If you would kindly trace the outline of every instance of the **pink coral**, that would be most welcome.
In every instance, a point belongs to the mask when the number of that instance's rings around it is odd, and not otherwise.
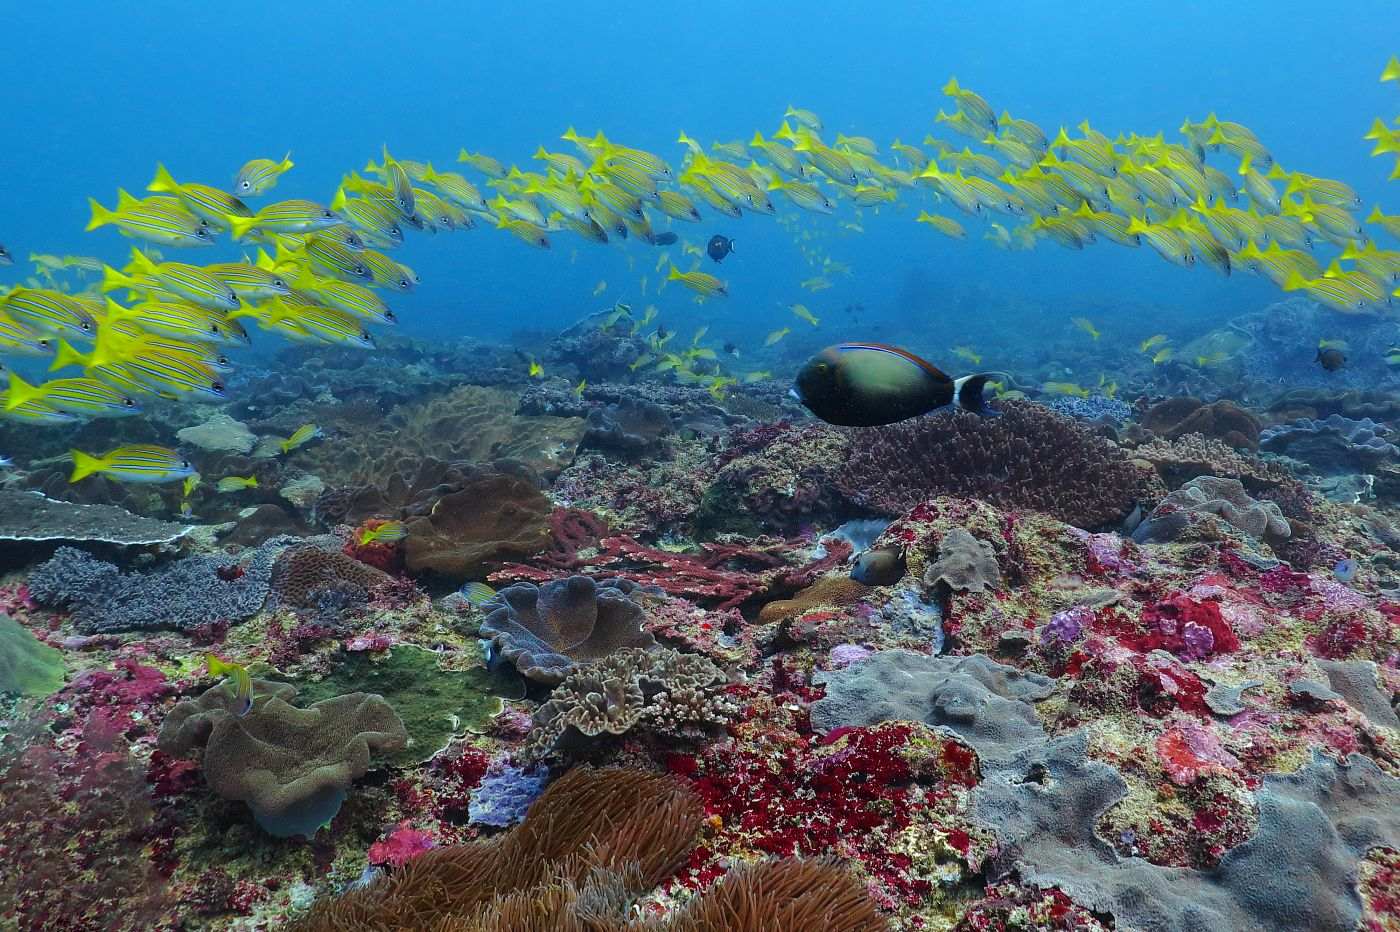
[[[434,847],[435,843],[433,838],[425,832],[412,828],[409,821],[405,820],[397,825],[388,835],[372,844],[368,851],[368,859],[371,864],[401,867],[418,855]]]
[[[1155,745],[1158,757],[1170,780],[1179,786],[1189,786],[1203,775],[1241,768],[1240,762],[1223,747],[1215,734],[1200,724],[1189,720],[1182,720],[1158,736]]]

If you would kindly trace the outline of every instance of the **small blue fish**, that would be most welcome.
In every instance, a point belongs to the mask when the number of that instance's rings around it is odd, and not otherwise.
[[[1343,584],[1350,584],[1356,577],[1359,567],[1357,561],[1351,558],[1344,558],[1336,563],[1333,569],[1333,574],[1337,581]]]

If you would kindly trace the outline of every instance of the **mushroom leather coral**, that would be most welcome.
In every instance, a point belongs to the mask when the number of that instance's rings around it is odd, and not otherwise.
[[[405,932],[428,929],[444,932],[803,932],[877,932],[888,927],[858,882],[838,865],[823,861],[777,861],[735,868],[725,880],[667,920],[633,919],[629,912],[632,899],[669,877],[684,863],[705,815],[699,799],[673,779],[630,769],[577,767],[548,788],[519,827],[500,837],[425,852],[387,879],[314,905],[307,916],[292,925],[292,932]]]
[[[545,548],[550,540],[551,502],[528,479],[504,473],[490,473],[473,478],[460,491],[443,496],[433,507],[430,515],[409,521],[403,545],[407,570],[414,573],[430,572],[458,582],[470,579],[484,579],[493,562],[530,557]]]
[[[278,826],[300,824],[304,811],[328,809],[333,816],[351,783],[370,769],[371,753],[401,750],[408,740],[403,723],[382,696],[354,693],[321,701],[306,709],[294,708],[278,695],[256,702],[253,710],[241,717],[219,708],[209,698],[219,685],[198,699],[179,704],[170,717],[176,729],[168,735],[162,728],[162,747],[169,753],[187,753],[201,738],[206,739],[203,768],[208,785],[222,798],[246,802],[265,829],[279,835]],[[202,713],[210,728],[180,727],[178,723],[198,719]],[[193,714],[176,716],[184,706]]]

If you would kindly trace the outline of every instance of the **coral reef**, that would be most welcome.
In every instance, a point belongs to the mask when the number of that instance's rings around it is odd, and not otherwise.
[[[1032,508],[1081,527],[1092,528],[1119,523],[1143,493],[1142,475],[1112,443],[1095,436],[1079,424],[1030,402],[1007,402],[998,418],[983,418],[962,412],[928,416],[881,428],[867,428],[850,431],[850,453],[835,466],[834,482],[851,499],[884,514],[895,515],[936,494],[976,496],[1003,507]]]
[[[371,753],[401,751],[408,738],[403,724],[391,706],[380,697],[362,693],[342,695],[302,709],[287,704],[285,686],[257,700],[246,716],[233,714],[230,692],[221,683],[194,700],[184,700],[185,715],[178,705],[161,729],[160,749],[173,756],[187,756],[198,746],[203,745],[202,768],[210,789],[223,798],[246,803],[258,824],[273,836],[312,835],[339,811],[352,783],[369,770]]]
[[[726,724],[736,711],[721,690],[728,680],[723,671],[704,658],[667,649],[651,650],[623,648],[578,669],[563,680],[534,714],[534,724],[525,749],[535,758],[577,750],[601,735],[622,735],[638,727],[673,735],[683,735]]]
[[[614,403],[590,409],[587,415],[588,427],[583,439],[584,445],[633,453],[657,448],[664,437],[673,431],[673,424],[665,409],[653,403],[627,396]]]
[[[0,613],[0,693],[14,693],[22,696],[39,697],[51,695],[64,685],[65,668],[60,651],[38,641],[28,630],[6,615]]]
[[[279,604],[308,610],[317,607],[319,599],[329,594],[352,601],[365,602],[371,589],[391,582],[392,577],[378,568],[368,565],[339,552],[327,550],[314,545],[301,545],[288,548],[279,555],[274,563],[269,588]]]
[[[269,593],[273,564],[285,544],[274,539],[238,558],[223,554],[193,554],[148,573],[124,573],[116,566],[75,548],[59,547],[51,559],[34,570],[26,580],[30,595],[39,603],[68,609],[79,630],[85,633],[158,630],[166,627],[186,631],[215,622],[237,622],[251,617],[261,609]]]
[[[1260,541],[1276,542],[1291,535],[1291,527],[1276,503],[1252,499],[1238,479],[1199,476],[1165,497],[1133,532],[1132,539],[1139,543],[1162,543],[1181,539],[1188,532],[1200,533],[1199,524],[1203,515],[1216,517],[1246,535]]]
[[[137,515],[115,505],[81,504],[47,498],[42,493],[0,489],[0,541],[61,541],[71,543],[101,543],[125,546],[138,546],[173,543],[191,531],[190,526]]]
[[[1195,398],[1180,397],[1165,400],[1145,410],[1138,421],[1142,427],[1167,440],[1175,440],[1187,434],[1198,434],[1210,439],[1219,440],[1231,448],[1255,450],[1259,447],[1262,424],[1257,417],[1230,401],[1224,400],[1207,403]]]
[[[655,638],[642,630],[643,610],[615,583],[598,584],[587,576],[574,576],[537,586],[524,582],[502,589],[485,607],[488,613],[481,623],[480,636],[491,639],[497,651],[529,679],[556,686],[582,663],[602,659],[622,649],[655,647]]]
[[[961,658],[928,656],[907,651],[885,651],[835,672],[818,675],[813,682],[826,686],[826,695],[812,705],[813,726],[822,730],[871,725],[889,721],[923,721],[946,729],[975,750],[985,766],[997,765],[1012,758],[1027,742],[1044,735],[1032,702],[1049,697],[1054,683],[1046,677],[1022,672],[979,655]],[[917,682],[916,691],[908,687]]]
[[[429,515],[409,522],[403,546],[406,567],[412,573],[431,573],[455,582],[485,578],[491,564],[533,556],[548,544],[551,502],[528,481],[509,473],[478,475],[459,490],[438,499]]]
[[[1358,472],[1372,472],[1383,463],[1394,463],[1400,459],[1400,448],[1386,438],[1392,434],[1389,428],[1368,418],[1353,419],[1334,413],[1322,419],[1300,418],[1288,423],[1268,428],[1261,436],[1260,448],[1270,452],[1283,454],[1306,463],[1319,472],[1328,475]]]
[[[938,544],[937,558],[924,572],[923,583],[926,588],[937,591],[940,586],[955,592],[971,592],[980,593],[1001,587],[1001,574],[995,553],[990,543],[978,539],[963,528],[953,528]]]
[[[298,683],[299,701],[307,705],[351,693],[375,694],[390,704],[402,722],[408,738],[403,749],[386,755],[392,762],[409,765],[428,760],[444,748],[456,734],[483,731],[502,706],[501,698],[493,694],[502,685],[500,677],[491,675],[478,651],[476,657],[458,658],[457,667],[466,663],[465,669],[442,670],[437,653],[401,643],[381,655],[366,652],[346,654],[322,680]]]

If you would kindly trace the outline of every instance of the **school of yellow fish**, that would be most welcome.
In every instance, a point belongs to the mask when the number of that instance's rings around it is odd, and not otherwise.
[[[933,199],[915,220],[949,237],[966,237],[966,220],[985,222],[985,237],[1006,249],[1030,249],[1045,240],[1076,251],[1103,239],[1130,248],[1145,244],[1173,264],[1253,272],[1344,313],[1380,314],[1400,292],[1400,252],[1377,245],[1372,230],[1400,240],[1400,217],[1375,206],[1361,219],[1362,201],[1347,183],[1282,168],[1249,127],[1214,116],[1180,125],[1181,141],[1133,134],[1109,137],[1085,122],[1051,135],[1030,121],[996,109],[953,78],[941,90],[952,104],[932,121],[963,144],[929,134],[918,147],[894,139],[883,153],[874,139],[838,134],[828,143],[816,113],[790,106],[772,135],[703,145],[682,132],[678,167],[648,151],[569,128],[561,137],[573,151],[535,150],[531,171],[462,148],[456,159],[478,178],[389,154],[345,176],[327,203],[291,198],[253,210],[244,200],[266,195],[293,166],[292,158],[251,160],[235,174],[231,190],[176,178],[160,164],[142,199],[120,189],[112,209],[92,199],[89,231],[112,228],[135,243],[121,269],[90,257],[31,254],[35,276],[0,295],[0,356],[46,357],[59,377],[32,384],[12,372],[0,399],[0,417],[38,425],[137,413],[145,396],[222,398],[230,350],[249,342],[248,324],[293,341],[373,348],[372,328],[397,321],[381,294],[412,291],[418,277],[388,254],[403,245],[408,229],[434,233],[491,225],[541,249],[558,233],[598,244],[624,239],[661,246],[678,243],[683,269],[664,251],[654,264],[660,287],[676,281],[703,300],[728,296],[728,283],[698,268],[705,248],[657,226],[700,222],[704,214],[777,216],[817,273],[800,285],[815,294],[851,270],[825,253],[803,213],[834,214],[844,204],[854,208],[832,236],[862,233],[864,213],[912,196]],[[647,335],[650,351],[635,364],[723,393],[740,379],[726,374],[700,328],[683,351],[668,346],[675,333],[659,325]],[[146,446],[85,458],[83,469],[145,482],[187,478],[192,469],[168,451]],[[201,265],[169,260],[162,251],[214,245],[224,235],[249,249],[238,261]],[[1400,178],[1400,122],[1377,119],[1363,138],[1374,143],[1372,154],[1397,156],[1391,179]],[[619,303],[603,324],[642,332],[656,320],[654,304],[638,317]],[[1140,347],[1160,364],[1173,352],[1156,336]],[[819,318],[802,303],[787,305],[799,323],[819,327]],[[1400,83],[1400,61],[1392,57],[1380,80]],[[1322,243],[1339,250],[1325,266],[1313,250]],[[1051,382],[1045,390],[1077,395],[1085,389]],[[782,326],[762,341],[771,347],[793,330]],[[1078,317],[1073,324],[1097,341],[1094,324]],[[976,364],[981,358],[969,346],[952,352]],[[529,375],[544,375],[539,362],[529,360]],[[0,265],[14,261],[0,245]]]

